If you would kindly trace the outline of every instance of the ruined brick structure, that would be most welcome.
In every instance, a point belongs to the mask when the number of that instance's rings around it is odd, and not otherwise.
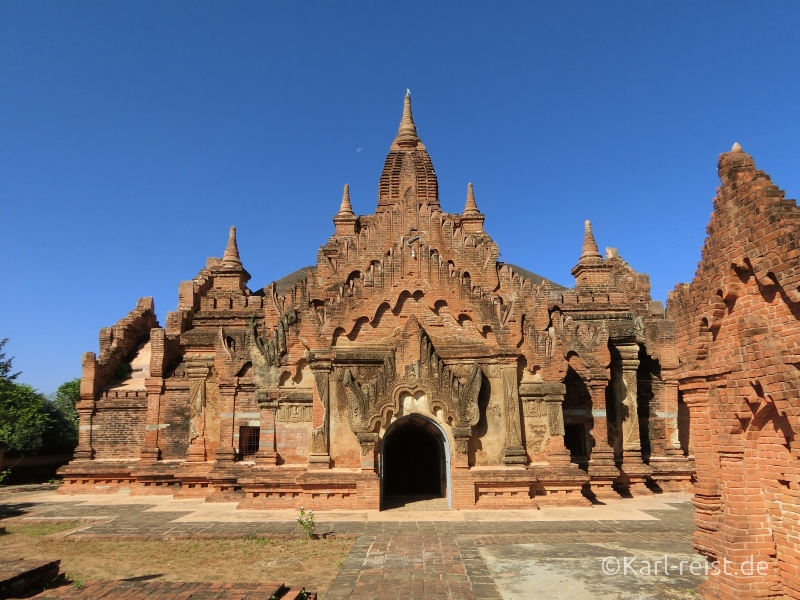
[[[677,286],[668,303],[668,316],[676,321],[680,364],[678,373],[680,393],[691,414],[691,444],[697,465],[695,549],[717,563],[721,572],[710,576],[700,589],[706,598],[732,599],[777,597],[800,598],[800,445],[795,437],[800,430],[800,320],[800,260],[798,250],[800,211],[793,200],[787,200],[766,174],[756,169],[753,159],[736,144],[731,152],[720,155],[718,170],[720,182],[699,268],[692,283]]]
[[[125,319],[100,333],[100,354],[87,353],[83,360],[80,442],[73,462],[62,470],[65,491],[130,488],[132,492],[206,496],[209,501],[237,500],[242,507],[380,508],[389,496],[440,496],[454,509],[481,507],[535,507],[540,504],[589,504],[587,496],[687,488],[695,470],[681,442],[674,323],[666,318],[661,304],[650,299],[648,277],[637,273],[611,248],[601,257],[588,222],[572,291],[498,260],[499,250],[487,233],[470,184],[462,214],[443,213],[433,163],[418,136],[407,95],[398,135],[392,144],[379,181],[377,210],[369,216],[354,215],[346,185],[332,236],[319,251],[316,264],[255,292],[246,287],[250,278],[239,257],[234,228],[222,259],[212,258],[194,279],[180,284],[178,310],[169,314],[164,328],[156,322],[151,299],[143,299]]]

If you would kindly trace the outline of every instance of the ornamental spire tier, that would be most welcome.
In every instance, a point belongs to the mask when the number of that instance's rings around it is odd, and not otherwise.
[[[465,215],[470,215],[475,213],[479,213],[476,203],[474,195],[473,184],[468,182],[467,196],[465,206],[463,213]]]
[[[352,208],[349,190],[349,184],[345,184],[339,211],[333,218],[337,233],[343,235],[352,235],[356,233],[357,218]]]
[[[403,206],[407,210],[424,205],[439,208],[438,183],[433,165],[425,147],[418,135],[412,112],[410,92],[405,95],[401,123],[386,159],[380,179],[378,208]]]
[[[349,184],[344,184],[343,195],[338,216],[354,215],[350,199]]]
[[[228,242],[224,253],[222,259],[208,259],[215,262],[208,263],[214,275],[214,288],[218,289],[231,290],[237,289],[241,292],[247,294],[246,282],[250,279],[250,275],[244,268],[240,258],[237,241],[236,226],[230,227]]]
[[[474,196],[473,183],[468,183],[467,196],[464,210],[462,214],[462,220],[463,228],[465,233],[479,233],[483,231],[483,224],[485,217],[478,209]]]
[[[603,258],[599,252],[590,221],[586,219],[585,224],[584,238],[581,255],[577,265],[572,269],[571,273],[576,279],[576,285],[577,289],[601,291],[612,288],[611,272],[612,268]]]
[[[241,266],[242,264],[240,258],[236,236],[236,227],[232,226],[230,229],[228,243],[222,259],[224,264],[233,266],[234,265]]]
[[[580,261],[602,259],[602,257],[599,252],[597,244],[595,240],[590,220],[585,220],[585,227],[584,238],[580,260]]]

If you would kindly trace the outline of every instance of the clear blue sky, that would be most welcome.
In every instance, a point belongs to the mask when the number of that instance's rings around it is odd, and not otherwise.
[[[614,246],[637,271],[650,273],[654,298],[663,300],[676,282],[692,280],[715,192],[717,156],[737,140],[792,198],[800,191],[800,3],[792,2],[325,2],[18,2],[0,2],[0,334],[23,379],[46,393],[79,374],[82,351],[97,351],[97,331],[125,316],[140,296],[154,296],[160,321],[176,306],[178,282],[193,278],[209,256],[222,256],[229,226],[237,224],[242,258],[255,290],[314,260],[318,248],[332,232],[343,184],[349,182],[355,212],[373,212],[381,167],[399,123],[405,89],[411,88],[416,124],[438,172],[442,208],[455,213],[463,208],[467,183],[471,181],[488,230],[500,246],[502,258],[568,286],[580,251],[584,219],[592,219],[599,246]]]

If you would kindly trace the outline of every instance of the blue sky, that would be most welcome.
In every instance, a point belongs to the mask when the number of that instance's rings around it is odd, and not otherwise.
[[[242,258],[255,290],[315,260],[317,249],[332,232],[343,184],[349,183],[355,212],[373,213],[381,167],[399,123],[405,89],[411,88],[416,124],[437,171],[443,209],[461,211],[469,181],[503,258],[567,286],[580,251],[584,219],[591,219],[599,246],[614,246],[637,271],[650,273],[654,298],[665,301],[668,289],[693,277],[715,193],[717,156],[737,141],[791,198],[800,191],[800,114],[800,4],[792,2],[504,2],[0,2],[0,334],[23,379],[46,393],[79,374],[82,351],[97,351],[97,331],[125,316],[140,296],[154,296],[160,321],[176,306],[178,282],[193,278],[209,256],[222,256],[229,225],[237,225]]]

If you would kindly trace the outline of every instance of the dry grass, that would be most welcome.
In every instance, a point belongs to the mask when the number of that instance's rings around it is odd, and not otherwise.
[[[241,582],[281,581],[294,588],[304,587],[310,591],[324,592],[329,586],[354,541],[339,538],[315,540],[295,539],[260,539],[193,541],[71,541],[62,533],[85,525],[77,522],[37,524],[5,524],[8,534],[0,536],[0,555],[9,558],[44,559],[61,559],[61,571],[74,581],[83,584],[99,581],[144,577],[168,581]]]

